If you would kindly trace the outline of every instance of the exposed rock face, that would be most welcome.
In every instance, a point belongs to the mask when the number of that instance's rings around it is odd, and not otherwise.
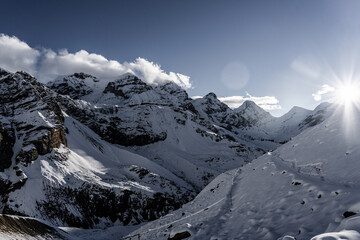
[[[234,110],[237,116],[240,116],[245,120],[243,124],[244,127],[249,127],[261,124],[267,121],[272,118],[273,118],[270,114],[255,104],[254,102],[247,100],[239,107],[235,109]]]
[[[15,141],[15,137],[13,129],[4,129],[4,128],[1,122],[0,123],[0,171],[4,171],[4,169],[9,168],[11,165],[11,159],[13,155],[13,148]]]
[[[29,74],[22,72],[18,72],[14,74],[2,72],[2,76],[0,79],[0,120],[3,119],[3,129],[10,129],[3,132],[4,143],[3,147],[10,148],[15,143],[15,138],[22,139],[22,146],[19,153],[17,153],[16,160],[25,164],[37,158],[38,154],[42,155],[51,152],[52,148],[57,148],[62,144],[66,145],[66,141],[64,133],[63,121],[63,117],[60,106],[52,96],[50,91]],[[9,160],[9,156],[12,151],[8,151],[9,155],[5,158]]]
[[[187,92],[176,84],[172,82],[170,82],[163,85],[157,86],[163,91],[164,91],[171,96],[174,96],[180,103],[184,103],[188,102],[189,98]]]
[[[112,93],[116,96],[119,96],[128,99],[135,94],[140,94],[153,89],[153,88],[142,81],[137,77],[129,74],[113,82],[109,82],[105,89],[104,88],[104,93]]]
[[[42,215],[50,219],[58,219],[62,222],[74,227],[91,228],[100,223],[100,218],[107,218],[112,222],[119,221],[125,225],[129,225],[139,224],[145,221],[152,221],[180,207],[193,198],[189,196],[183,195],[182,198],[165,193],[156,193],[152,196],[148,196],[140,193],[128,190],[124,190],[121,194],[117,194],[113,189],[105,188],[101,188],[92,184],[85,184],[80,188],[76,189],[68,188],[62,188],[54,189],[50,187],[46,189],[46,194],[48,199],[53,199],[53,201],[48,201],[38,202],[37,206]],[[77,211],[77,215],[63,204],[66,203],[73,206]]]
[[[220,116],[216,114],[226,114],[227,111],[230,110],[228,106],[217,99],[217,97],[214,93],[210,93],[205,96],[203,97],[205,98],[195,100],[195,102],[199,102],[200,103],[196,105],[203,109],[201,110],[205,113],[210,116],[217,118]]]
[[[122,112],[122,109],[118,107],[109,106],[102,106],[102,108],[95,108],[92,106],[85,108],[77,102],[65,97],[59,95],[57,98],[64,108],[66,112],[87,126],[106,140],[112,143],[119,144],[125,146],[140,146],[152,143],[166,139],[167,134],[163,131],[153,131],[152,125],[144,119],[149,115],[150,109],[146,108],[139,111],[141,107],[135,106],[133,111],[137,113],[136,117],[131,116],[132,112]],[[124,114],[129,114],[128,116]]]
[[[71,236],[60,230],[35,219],[31,218],[15,216],[4,215],[0,214],[0,225],[2,226],[0,230],[0,239],[23,239],[28,238],[41,240],[45,239],[47,240],[51,239],[62,240],[68,240]]]
[[[328,103],[322,103],[310,114],[301,122],[299,123],[299,127],[302,129],[315,126],[323,122],[334,110],[332,105]]]
[[[154,104],[171,105],[168,100],[150,86],[145,83],[135,76],[130,74],[126,74],[118,79],[108,83],[104,90],[99,89],[100,93],[93,93],[100,99],[95,100],[101,104],[94,105],[94,101],[95,97],[87,101],[87,105],[84,106],[83,102],[79,101],[60,95],[56,97],[69,114],[86,125],[109,142],[127,146],[141,146],[152,143],[165,140],[167,136],[166,132],[160,128],[156,129],[148,119],[152,111],[150,104]],[[67,83],[66,78],[64,78],[63,82],[49,83],[48,86],[63,95],[62,87],[59,92],[57,87]],[[184,90],[180,91],[177,86],[176,92],[184,97]],[[166,88],[169,92],[171,88],[169,84],[167,87],[161,87],[161,91]],[[119,97],[113,101],[113,95]],[[89,88],[86,85],[84,89]]]
[[[44,155],[50,153],[54,148],[58,148],[62,145],[66,146],[65,129],[63,123],[64,119],[61,108],[52,96],[50,91],[29,74],[22,72],[10,73],[0,69],[0,171],[13,167],[8,171],[12,179],[0,178],[1,191],[0,196],[2,200],[4,212],[13,212],[6,204],[10,193],[22,188],[25,184],[28,178],[24,173],[23,168],[33,161],[37,159],[39,155]]]
[[[71,98],[76,99],[89,94],[93,92],[93,88],[92,90],[85,82],[97,82],[98,80],[97,78],[87,74],[83,73],[75,73],[73,74],[63,78],[59,78],[49,83],[48,86],[53,89],[56,89],[57,92],[64,95],[69,95]]]

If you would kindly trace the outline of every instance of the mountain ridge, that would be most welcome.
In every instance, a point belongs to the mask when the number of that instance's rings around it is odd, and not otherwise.
[[[308,127],[314,126],[324,120],[325,110],[294,119],[291,124],[286,123],[280,125],[254,103],[247,102],[249,113],[260,112],[254,122],[253,114],[246,115],[247,107],[241,113],[234,111],[218,100],[215,94],[211,93],[201,99],[191,100],[185,90],[173,83],[166,83],[162,85],[148,85],[132,74],[127,74],[114,79],[99,79],[85,73],[77,73],[56,79],[45,86],[30,75],[23,72],[12,73],[0,70],[0,101],[3,105],[0,109],[0,149],[11,150],[2,164],[3,169],[0,176],[2,202],[1,207],[3,213],[23,215],[44,219],[56,225],[88,228],[118,225],[134,225],[156,219],[180,207],[190,200],[218,175],[231,169],[243,166],[270,150],[274,150]],[[292,130],[284,135],[277,135],[282,125]],[[62,205],[67,201],[71,201],[66,206]]]

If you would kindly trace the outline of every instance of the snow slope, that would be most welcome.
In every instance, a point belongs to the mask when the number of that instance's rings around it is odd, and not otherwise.
[[[79,226],[85,225],[92,226],[109,226],[113,224],[111,214],[91,212],[98,210],[90,208],[88,213],[79,202],[70,198],[77,198],[77,191],[89,191],[94,195],[99,194],[106,202],[106,196],[101,196],[107,192],[121,196],[127,191],[140,199],[134,201],[134,205],[128,206],[133,208],[137,205],[146,209],[147,205],[146,201],[150,201],[155,195],[161,193],[179,204],[191,195],[192,187],[184,181],[180,179],[164,168],[145,158],[114,146],[104,141],[85,126],[70,117],[65,116],[65,125],[68,131],[67,138],[68,143],[67,147],[63,146],[49,154],[40,157],[22,170],[27,177],[27,181],[23,187],[9,194],[7,207],[27,215],[45,219],[54,223]],[[144,211],[132,209],[128,220],[123,218],[127,211],[119,215],[115,214],[116,218],[123,222],[137,223],[149,219],[151,215],[143,216]],[[152,214],[161,214],[174,208],[169,205],[156,213],[156,209]],[[94,208],[106,208],[102,202],[94,203]],[[66,214],[57,216],[58,207]],[[66,189],[71,189],[75,192],[66,193]],[[68,218],[78,219],[78,224]],[[90,217],[86,214],[95,214]],[[63,203],[66,207],[60,207]]]
[[[21,239],[36,240],[45,240],[49,239],[60,240],[80,240],[79,238],[72,236],[52,225],[46,222],[36,219],[27,217],[4,215],[0,215],[0,239],[7,240],[17,240]]]
[[[346,230],[359,230],[360,224],[356,217],[350,215],[360,213],[359,203],[360,195],[358,190],[360,186],[359,168],[360,148],[358,138],[360,130],[360,112],[354,108],[351,122],[346,121],[343,107],[338,107],[331,116],[322,123],[304,131],[290,141],[271,153],[264,155],[241,168],[227,172],[219,176],[213,181],[192,201],[173,213],[161,218],[142,227],[129,235],[140,234],[142,238],[151,239],[166,239],[173,236],[177,233],[188,231],[191,235],[190,239],[294,239],[289,236],[299,239],[309,239],[323,232]],[[358,239],[358,233],[353,231],[321,235],[313,239],[340,239],[340,235],[347,236],[351,239]]]

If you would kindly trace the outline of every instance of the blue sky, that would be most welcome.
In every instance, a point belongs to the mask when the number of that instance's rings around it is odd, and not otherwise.
[[[65,74],[74,70],[88,70],[89,66],[72,64],[80,58],[82,62],[96,57],[98,74],[118,74],[114,67],[139,71],[151,82],[165,78],[188,82],[192,84],[188,91],[190,96],[201,96],[213,91],[226,102],[231,96],[234,103],[240,104],[244,97],[255,100],[266,109],[276,108],[270,112],[278,116],[289,110],[294,105],[312,109],[326,97],[314,97],[326,85],[333,86],[336,78],[343,78],[352,73],[356,75],[357,58],[360,39],[360,1],[176,1],[19,1],[1,1],[0,31],[3,42],[0,46],[0,66],[13,70],[19,68],[30,71],[45,81],[57,74]],[[29,47],[25,55],[22,51],[26,48],[21,43],[25,44]],[[113,60],[121,65],[110,64],[109,60]],[[161,70],[154,63],[161,65]],[[180,73],[179,77],[174,73]]]

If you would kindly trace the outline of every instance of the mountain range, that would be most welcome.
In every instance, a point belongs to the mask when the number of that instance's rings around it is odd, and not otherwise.
[[[324,102],[311,111],[296,106],[280,118],[274,117],[251,101],[246,101],[238,108],[232,109],[220,101],[213,92],[199,99],[190,98],[185,90],[171,82],[158,85],[149,85],[131,73],[110,79],[98,78],[85,73],[76,73],[58,78],[45,84],[25,72],[12,73],[0,68],[0,207],[4,224],[16,230],[19,221],[38,226],[45,223],[53,233],[45,237],[42,231],[31,233],[12,230],[0,231],[0,236],[11,238],[19,234],[37,239],[72,239],[112,239],[116,236],[140,236],[145,239],[181,239],[186,236],[195,239],[301,239],[307,239],[326,231],[339,231],[350,225],[348,214],[356,215],[360,210],[355,203],[358,196],[357,160],[360,155],[356,134],[359,129],[356,110],[350,131],[343,123],[342,107]],[[61,226],[65,233],[55,226]]]

